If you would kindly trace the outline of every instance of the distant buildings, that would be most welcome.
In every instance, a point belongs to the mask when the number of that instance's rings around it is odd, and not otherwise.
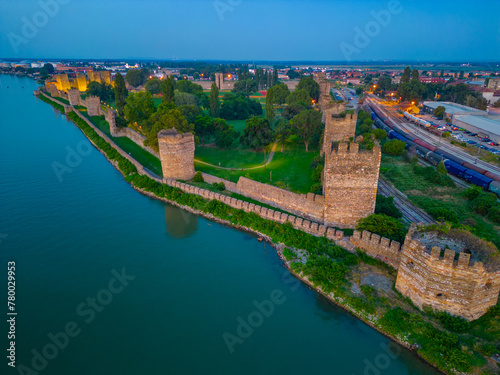
[[[453,124],[457,126],[473,132],[490,139],[496,142],[500,142],[500,116],[492,116],[486,111],[478,110],[478,109],[450,102],[423,102],[423,112],[432,114],[437,107],[441,106],[445,107],[445,116],[451,119]]]
[[[500,77],[496,77],[498,78],[490,78],[488,85],[488,88],[491,89],[496,90],[500,90]]]

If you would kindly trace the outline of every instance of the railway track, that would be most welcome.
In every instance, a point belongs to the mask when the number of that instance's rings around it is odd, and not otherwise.
[[[397,126],[402,130],[431,144],[453,155],[455,155],[472,164],[475,164],[493,173],[500,174],[500,167],[488,163],[481,160],[446,142],[441,140],[440,138],[421,129],[417,126],[408,122],[404,121],[398,117],[397,113],[393,108],[389,108],[377,102],[377,100],[370,97],[368,100],[386,115],[386,118],[393,123],[393,125]]]
[[[394,197],[394,202],[396,206],[403,214],[403,218],[410,222],[418,223],[431,224],[435,223],[435,220],[429,215],[409,202],[407,197],[401,192],[392,186],[381,177],[380,176],[378,185],[379,193],[385,196],[390,196]]]

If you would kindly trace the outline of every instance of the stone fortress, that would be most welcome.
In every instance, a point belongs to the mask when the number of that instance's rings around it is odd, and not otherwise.
[[[45,84],[47,88],[52,86],[57,90],[63,92],[67,92],[71,89],[76,89],[80,92],[85,92],[89,83],[93,81],[101,83],[105,83],[110,85],[114,84],[109,71],[93,71],[89,70],[86,74],[82,73],[77,73],[76,78],[70,78],[67,73],[63,73],[57,74],[53,80],[48,80]]]
[[[477,249],[469,249],[463,243],[448,236],[420,230],[416,224],[412,224],[403,244],[383,238],[367,231],[354,231],[351,242],[371,256],[381,260],[397,269],[396,289],[420,308],[427,306],[439,311],[445,311],[453,315],[460,316],[468,320],[474,320],[485,314],[489,307],[496,305],[500,291],[500,270],[488,264],[480,262],[479,255],[475,253]],[[450,248],[443,249],[438,246],[432,246],[438,243]]]
[[[332,227],[354,228],[358,221],[374,212],[382,151],[378,145],[372,150],[361,150],[358,143],[353,141],[357,115],[345,115],[345,104],[331,102],[329,83],[319,75],[318,80],[321,90],[320,107],[324,115],[325,129],[322,152],[325,158],[325,165],[323,177],[323,195],[307,194],[298,194],[243,177],[236,183],[203,173],[204,180],[209,183],[224,182],[227,190],[273,206],[288,213],[284,213],[189,185],[177,180],[190,180],[194,175],[194,136],[190,134],[180,134],[174,129],[163,130],[158,133],[159,154],[144,145],[145,137],[129,128],[116,127],[116,113],[112,110],[101,106],[98,97],[81,98],[77,90],[69,88],[67,96],[72,106],[59,102],[68,113],[74,105],[86,106],[89,114],[96,115],[103,114],[110,125],[110,131],[113,136],[126,136],[161,160],[163,179],[158,178],[123,151],[118,151],[136,165],[140,173],[189,193],[220,201],[232,207],[255,213],[264,218],[282,223],[290,222],[294,228],[316,236],[324,236],[352,252],[359,248],[370,256],[381,260],[398,270],[396,288],[420,308],[427,306],[472,320],[479,318],[492,306],[496,304],[500,290],[500,271],[489,269],[466,252],[439,248],[424,243],[416,225],[412,225],[403,245],[372,233],[355,231],[350,238],[344,238],[343,232]],[[54,97],[67,95],[52,84],[44,88]],[[76,111],[79,116],[93,126],[83,115]]]

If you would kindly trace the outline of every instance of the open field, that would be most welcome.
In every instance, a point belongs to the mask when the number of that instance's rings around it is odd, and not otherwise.
[[[235,182],[237,182],[240,176],[247,177],[260,182],[286,188],[292,191],[300,193],[308,193],[313,184],[310,165],[313,159],[319,154],[319,150],[313,150],[306,153],[303,144],[286,145],[283,154],[278,147],[270,164],[265,167],[249,170],[225,170],[216,168],[199,163],[195,161],[195,169]],[[248,168],[264,164],[264,152],[257,153],[246,150],[234,150],[228,151],[215,149],[207,150],[198,146],[196,153],[196,158],[209,163],[217,165],[220,161],[222,166],[227,166],[235,168]]]

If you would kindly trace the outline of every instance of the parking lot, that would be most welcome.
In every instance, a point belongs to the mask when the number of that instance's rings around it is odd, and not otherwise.
[[[451,132],[451,137],[455,139],[460,142],[464,142],[473,147],[477,147],[484,150],[500,156],[500,146],[496,143],[486,138],[483,138],[477,134],[464,130],[466,129],[461,130],[454,125],[448,124],[444,120],[440,120],[431,115],[427,114],[421,114],[417,116],[422,118],[429,122],[433,124],[433,127],[443,132],[447,131]]]

